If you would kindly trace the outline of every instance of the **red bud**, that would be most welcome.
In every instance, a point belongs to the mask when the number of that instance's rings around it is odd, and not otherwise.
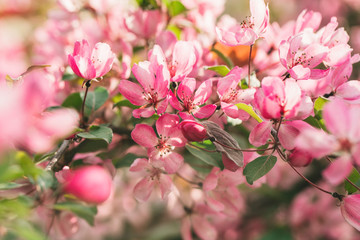
[[[191,120],[186,120],[182,122],[181,121],[180,127],[183,134],[185,138],[189,141],[193,141],[198,142],[208,139],[207,131],[205,127],[199,123],[196,122]]]

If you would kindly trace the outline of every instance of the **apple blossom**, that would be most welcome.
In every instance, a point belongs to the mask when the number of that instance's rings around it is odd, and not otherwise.
[[[80,76],[86,80],[90,80],[101,77],[110,71],[113,64],[115,58],[115,54],[111,50],[109,45],[105,43],[97,43],[92,50],[89,45],[89,44],[86,40],[82,40],[82,42],[77,41],[75,44],[73,53],[68,55],[68,61],[70,66],[76,75]]]
[[[219,39],[223,44],[231,46],[244,45],[253,45],[258,38],[262,36],[266,29],[269,23],[269,11],[268,7],[263,0],[250,0],[250,6],[251,16],[239,24],[234,22],[234,20],[228,21],[223,23],[223,25],[216,28],[216,32]]]
[[[344,197],[341,204],[340,209],[341,207],[341,212],[346,221],[355,228],[359,231],[360,231],[360,196],[359,194],[355,194],[353,195],[349,195]]]

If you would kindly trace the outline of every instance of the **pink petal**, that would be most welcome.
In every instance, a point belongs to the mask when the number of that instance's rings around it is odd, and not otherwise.
[[[159,135],[166,136],[168,137],[171,130],[179,124],[179,118],[177,115],[173,114],[165,114],[161,116],[160,117],[156,122],[156,128]]]
[[[295,145],[295,140],[296,138],[299,134],[299,130],[296,128],[292,126],[286,124],[282,124],[279,130],[278,137],[281,144],[285,149],[290,150],[294,149]]]
[[[198,88],[195,93],[194,98],[194,100],[193,100],[196,105],[200,105],[204,104],[211,95],[212,91],[212,80],[209,79],[209,80],[204,81]]]
[[[337,185],[344,181],[346,177],[350,174],[353,168],[351,161],[351,159],[347,156],[341,156],[333,161],[323,172],[323,175],[326,180],[333,185]]]
[[[228,29],[224,29],[222,28],[216,27],[216,31],[217,37],[218,37],[220,42],[225,45],[230,46],[236,46],[240,45],[236,37],[236,33],[233,31],[229,31]]]
[[[296,138],[295,143],[296,147],[303,151],[307,152],[313,156],[311,157],[318,158],[319,158],[329,154],[333,152],[334,151],[336,151],[338,146],[335,137],[324,132],[323,131],[312,128],[313,129],[308,129],[302,130],[298,137]]]
[[[162,31],[157,37],[155,43],[159,45],[163,51],[166,57],[170,57],[171,56],[175,45],[177,41],[175,34],[170,31]]]
[[[165,113],[166,110],[169,104],[168,101],[169,103],[169,97],[165,97],[164,99],[156,104],[156,113],[159,115]]]
[[[134,83],[127,80],[121,80],[119,84],[119,92],[127,99],[133,104],[139,106],[147,104],[147,102],[144,98],[143,91],[144,93],[144,91],[139,85]]]
[[[150,62],[146,61],[142,62],[138,63],[140,64],[134,64],[132,68],[132,71],[135,77],[141,85],[145,90],[146,92],[150,92],[152,90],[150,89],[154,87],[155,78],[153,72],[151,72],[150,67]]]
[[[214,211],[219,212],[223,211],[225,208],[224,204],[222,203],[221,202],[209,197],[207,197],[206,200],[206,202],[210,208],[212,208]]]
[[[172,180],[169,175],[164,174],[160,174],[159,183],[160,188],[161,192],[161,196],[163,200],[169,193],[170,193],[172,185]]]
[[[311,69],[310,76],[311,79],[321,79],[325,77],[329,74],[330,70],[330,68],[324,70],[322,69]]]
[[[131,134],[133,140],[140,145],[148,148],[156,145],[158,141],[158,139],[152,127],[148,125],[144,124],[137,124]]]
[[[193,111],[193,113],[195,117],[200,119],[209,118],[215,111],[217,107],[215,104],[210,104],[199,108]]]
[[[206,191],[210,191],[215,189],[218,183],[218,172],[221,170],[218,168],[214,167],[210,173],[208,174],[203,183],[203,190]]]
[[[257,147],[261,146],[265,144],[266,144],[267,140],[270,139],[270,132],[272,125],[273,124],[269,121],[264,121],[255,126],[255,127],[251,132],[249,136],[249,142],[253,145]]]
[[[183,100],[186,99],[192,98],[193,92],[195,91],[196,85],[196,80],[193,78],[185,78],[180,84],[177,91],[178,97]]]
[[[288,72],[291,76],[293,78],[297,80],[306,80],[310,78],[311,70],[308,68],[301,66],[303,65],[299,65],[301,64],[297,65],[288,70]]]
[[[175,76],[183,75],[184,77],[190,73],[191,72],[196,61],[196,57],[193,45],[189,42],[182,41],[178,41],[175,45],[174,48],[172,61],[172,65],[176,67],[176,72]],[[183,79],[173,78],[172,82],[173,81],[180,81]]]
[[[196,215],[192,215],[191,217],[192,223],[194,230],[198,237],[202,240],[216,240],[218,235],[216,230],[204,217]]]
[[[110,47],[108,44],[104,43],[97,43],[94,48],[92,52],[91,59],[93,61],[96,72],[96,77],[100,77],[104,76],[107,72],[109,72],[113,64],[115,57],[114,53],[112,52]]]
[[[175,95],[172,91],[169,91],[170,98],[170,102],[171,106],[177,110],[182,111],[183,109],[183,108],[179,101]]]
[[[154,181],[149,177],[145,177],[147,178],[143,178],[140,182],[138,182],[134,188],[134,196],[138,201],[143,202],[147,201],[151,194],[153,190],[154,185]]]
[[[238,45],[244,45],[249,46],[254,44],[255,42],[259,37],[258,35],[253,29],[249,28],[242,28],[237,32],[236,32],[235,36],[238,42]]]
[[[328,130],[334,135],[339,138],[347,138],[349,130],[350,122],[350,115],[349,106],[343,101],[339,99],[336,99],[331,102],[327,103],[324,107],[323,112],[323,117],[325,121],[325,124]]]
[[[242,110],[239,110],[235,105],[226,103],[225,102],[221,102],[221,108],[227,116],[228,116],[232,118],[238,118],[242,120],[247,120],[249,118],[249,114]]]
[[[144,158],[138,158],[134,160],[134,161],[131,165],[129,169],[129,171],[134,172],[136,172],[141,171],[146,169],[149,165],[148,159]]]
[[[341,212],[346,221],[352,226],[359,231],[360,231],[360,194],[353,194],[355,195],[350,195],[345,197],[341,205]]]
[[[190,218],[187,216],[185,216],[182,221],[181,224],[181,236],[183,240],[192,240],[191,224]]]
[[[154,115],[155,113],[155,109],[154,111],[153,107],[148,107],[150,108],[140,109],[135,109],[133,110],[133,114],[134,118],[148,118]]]
[[[68,55],[68,62],[71,68],[75,74],[81,77],[83,77],[83,76],[80,71],[74,58],[72,55]]]
[[[166,158],[164,158],[164,166],[166,171],[170,174],[172,174],[178,171],[179,168],[183,165],[184,159],[182,155],[181,155],[177,153],[173,152],[167,155],[166,154]]]
[[[338,87],[336,90],[336,96],[338,96],[347,101],[351,103],[359,104],[360,102],[360,81],[354,80],[355,81],[350,81],[346,82]]]
[[[250,7],[251,17],[253,17],[254,29],[257,33],[259,33],[263,32],[266,28],[268,24],[269,20],[269,10],[267,6],[265,4],[263,0],[250,0]]]

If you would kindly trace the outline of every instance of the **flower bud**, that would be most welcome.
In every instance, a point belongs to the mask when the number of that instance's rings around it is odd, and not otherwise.
[[[181,122],[180,126],[182,133],[184,136],[188,141],[192,141],[199,142],[204,140],[208,138],[207,132],[206,128],[202,125],[194,121],[190,120],[186,120],[182,122]]]
[[[71,194],[81,200],[89,203],[98,204],[103,202],[108,199],[110,195],[112,186],[112,179],[108,171],[102,167],[92,165],[94,166],[86,166],[82,167],[70,172],[65,178],[64,187],[64,192]]]
[[[360,231],[360,194],[356,194],[352,195],[349,195],[344,198],[341,204],[341,212],[346,221],[355,228],[359,231]]]

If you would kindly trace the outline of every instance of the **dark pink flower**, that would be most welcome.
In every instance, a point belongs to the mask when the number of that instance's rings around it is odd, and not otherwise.
[[[189,141],[193,141],[200,142],[208,138],[207,131],[205,127],[199,123],[191,120],[185,120],[180,123],[180,128],[185,138]]]
[[[170,102],[173,107],[181,112],[179,114],[182,119],[186,119],[193,118],[192,115],[197,118],[203,119],[204,118],[209,118],[213,114],[216,109],[216,105],[214,104],[204,105],[210,96],[212,91],[212,81],[208,80],[204,81],[196,90],[196,80],[192,78],[185,78],[180,84],[174,95],[171,91],[170,94]]]
[[[140,84],[140,86],[137,84],[127,80],[120,81],[119,85],[119,89],[120,93],[126,97],[131,103],[138,106],[142,106],[141,108],[133,110],[133,116],[136,118],[144,117],[145,118],[152,116],[155,112],[159,114],[164,113],[168,105],[169,81],[169,76],[163,70],[163,66],[158,66],[155,70],[153,65],[148,61],[144,61],[134,65],[132,69],[134,75]]]
[[[183,156],[178,153],[174,152],[175,147],[183,147],[186,143],[185,139],[181,132],[180,128],[178,127],[179,121],[179,116],[172,114],[164,114],[157,120],[156,125],[157,132],[159,136],[158,138],[155,132],[151,126],[144,124],[137,124],[131,134],[134,141],[140,145],[145,147],[148,149],[148,153],[149,159],[151,164],[157,168],[164,167],[168,173],[174,173],[180,168],[184,161]]]

